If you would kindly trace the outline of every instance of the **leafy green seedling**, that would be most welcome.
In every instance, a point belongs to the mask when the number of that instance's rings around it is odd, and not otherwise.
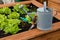
[[[33,12],[28,15],[33,19],[35,16],[35,12]]]
[[[20,13],[14,12],[13,12],[7,16],[9,17],[7,18],[11,18],[18,19],[20,15],[18,14]]]
[[[5,28],[6,23],[5,22],[7,18],[5,15],[1,15],[0,13],[0,30],[3,30],[4,26]]]
[[[3,14],[3,10],[4,9],[0,8],[0,14]]]
[[[28,23],[32,23],[32,22],[31,18],[27,15],[25,16],[28,21]]]
[[[10,14],[11,13],[11,9],[7,7],[3,7],[5,8],[1,8],[3,9],[3,13],[6,14]]]
[[[4,29],[5,34],[12,33],[10,34],[15,34],[20,30],[22,30],[17,26],[20,24],[20,20],[16,19],[7,19],[7,24],[5,28]]]
[[[22,8],[20,4],[16,4],[13,9],[13,11],[16,11],[20,13],[21,14],[27,14],[24,12],[27,11],[28,13],[29,9],[27,7],[27,5],[23,5]],[[21,7],[21,8],[20,9],[20,7]],[[24,10],[25,10],[26,11],[24,11]]]

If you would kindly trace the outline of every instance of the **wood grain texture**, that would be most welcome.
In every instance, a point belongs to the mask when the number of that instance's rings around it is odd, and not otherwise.
[[[56,17],[59,21],[60,19],[60,12],[58,12],[57,11],[57,15],[53,16]],[[56,12],[52,12],[55,13],[56,13]]]
[[[55,10],[60,12],[60,4],[55,3],[52,1],[48,1],[48,6],[54,9],[57,9]]]
[[[52,29],[47,31],[37,30],[39,29],[34,29],[24,32],[17,34],[10,36],[0,39],[1,40],[25,40],[33,38],[47,33],[55,31],[59,29],[60,29],[60,22],[52,24]]]
[[[56,10],[57,13],[57,15],[55,17],[60,20],[60,4],[55,3],[52,1],[48,1],[48,7],[54,9],[55,11],[52,12],[55,13]]]
[[[47,0],[50,1],[54,3],[60,4],[60,0]]]
[[[60,29],[56,31],[51,33],[45,34],[41,36],[36,37],[29,40],[60,40]]]
[[[41,3],[34,0],[30,1],[32,2],[32,4],[38,7],[43,7],[43,3],[42,5]]]
[[[44,1],[42,0],[35,0],[42,3]]]

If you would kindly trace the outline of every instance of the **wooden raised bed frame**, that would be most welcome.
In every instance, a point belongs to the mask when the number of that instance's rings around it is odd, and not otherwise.
[[[38,30],[37,28],[30,30],[20,33],[13,35],[2,38],[0,38],[0,40],[25,40],[33,38],[38,36],[52,32],[60,29],[60,22],[59,22],[52,24],[52,30],[46,31]],[[36,6],[38,7],[42,7],[43,5],[38,2],[34,0],[30,1],[27,1],[15,3],[5,4],[0,4],[0,8],[3,7],[9,6],[7,7],[11,6],[14,6],[16,4],[31,4],[31,3]],[[60,15],[56,16],[58,15],[55,16],[58,20]],[[55,11],[53,11],[53,16],[55,13]]]

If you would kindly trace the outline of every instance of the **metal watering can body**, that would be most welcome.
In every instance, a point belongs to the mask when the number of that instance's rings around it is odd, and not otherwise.
[[[52,14],[53,13],[52,9],[48,8],[46,12],[42,11],[41,12],[39,7],[37,10],[37,28],[41,30],[50,30],[52,27],[51,28],[52,24],[53,17]],[[48,11],[48,12],[47,13],[47,11]]]

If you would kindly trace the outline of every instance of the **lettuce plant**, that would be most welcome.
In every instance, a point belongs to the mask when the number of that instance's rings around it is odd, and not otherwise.
[[[28,22],[28,23],[32,23],[32,18],[31,20],[30,16],[27,15],[25,16]]]
[[[22,30],[17,26],[20,24],[20,20],[16,19],[7,19],[7,24],[5,28],[4,29],[5,34],[11,33],[9,34],[15,34],[20,30]]]
[[[2,8],[4,14],[10,14],[11,13],[11,9],[7,7],[3,7],[5,8]]]
[[[20,13],[14,12],[13,12],[7,16],[9,17],[7,18],[11,18],[18,19],[20,15],[18,14]]]
[[[16,4],[13,8],[13,11],[16,11],[20,13],[21,14],[25,14],[25,10],[24,12],[25,9],[27,13],[29,10],[26,5],[23,5],[22,7],[21,6],[20,4]],[[21,7],[20,9],[19,7],[20,7]]]

